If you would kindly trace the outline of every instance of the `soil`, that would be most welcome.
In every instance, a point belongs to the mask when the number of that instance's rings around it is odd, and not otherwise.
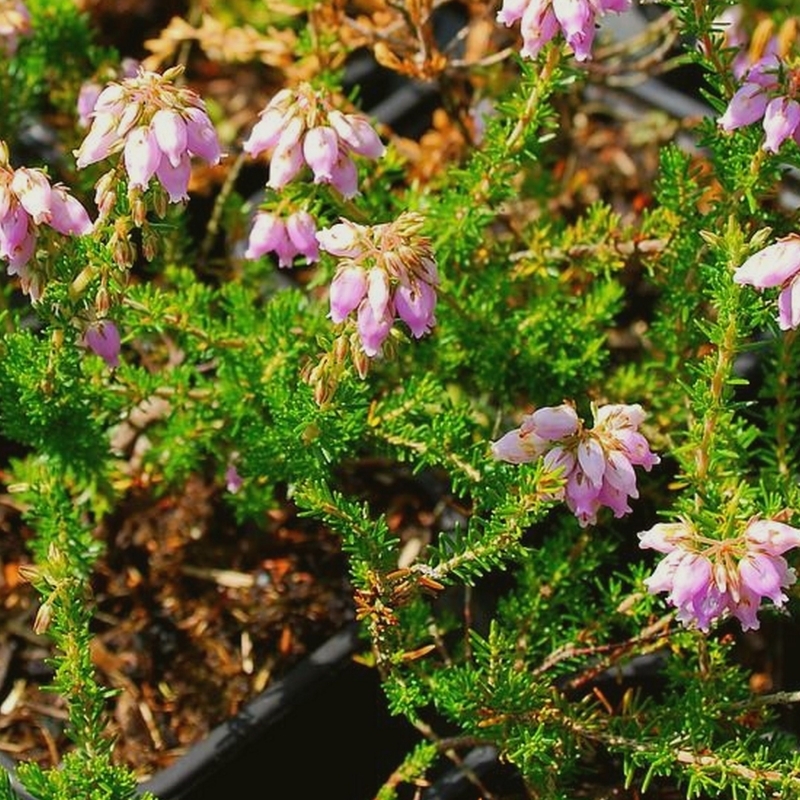
[[[119,691],[109,702],[111,733],[118,738],[115,756],[143,776],[163,768],[326,639],[354,616],[347,573],[337,538],[321,526],[297,518],[290,503],[268,515],[262,528],[237,526],[224,504],[221,489],[197,476],[189,479],[181,492],[158,497],[141,489],[130,492],[115,513],[96,531],[107,547],[93,577],[94,628],[93,657],[99,683]],[[32,587],[20,578],[20,567],[31,562],[26,543],[32,535],[7,497],[0,507],[0,605],[6,625],[0,633],[0,749],[12,756],[22,754],[46,767],[55,766],[68,743],[63,731],[67,712],[61,698],[43,688],[52,677],[50,638],[33,633],[39,599]]]

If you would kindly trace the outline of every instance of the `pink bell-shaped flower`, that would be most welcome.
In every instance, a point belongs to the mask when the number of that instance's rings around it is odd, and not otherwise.
[[[752,255],[734,272],[733,279],[735,283],[750,285],[760,290],[769,288],[780,287],[781,291],[778,300],[779,313],[778,318],[779,327],[783,330],[795,329],[800,323],[800,282],[797,277],[800,273],[800,236],[793,234],[779,240]]]
[[[114,369],[119,366],[119,356],[121,348],[121,342],[119,332],[115,324],[108,320],[100,320],[90,325],[85,332],[84,337],[85,344],[96,354],[102,358],[110,368]]]

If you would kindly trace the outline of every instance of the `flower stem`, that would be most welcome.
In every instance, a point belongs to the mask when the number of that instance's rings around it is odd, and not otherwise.
[[[791,364],[792,347],[797,335],[796,330],[789,330],[783,337],[779,347],[776,380],[775,432],[775,451],[778,473],[787,493],[790,493],[793,482],[789,462],[790,428],[789,419],[792,408],[791,398],[791,391],[789,379]]]
[[[708,390],[708,404],[703,415],[702,432],[695,456],[695,469],[694,480],[697,493],[695,499],[696,507],[701,505],[699,489],[705,485],[709,477],[711,458],[717,436],[719,423],[724,411],[726,387],[728,383],[737,349],[738,333],[738,318],[735,310],[730,310],[722,338],[718,346],[716,362]]]

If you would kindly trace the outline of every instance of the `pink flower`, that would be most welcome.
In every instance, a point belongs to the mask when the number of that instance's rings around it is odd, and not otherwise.
[[[8,57],[14,56],[18,47],[20,37],[29,36],[32,32],[30,14],[25,4],[19,0],[0,0],[0,50]]]
[[[559,29],[559,24],[549,0],[543,3],[530,2],[521,19],[521,32],[523,43],[520,53],[523,58],[536,58],[541,48],[555,37]]]
[[[283,221],[275,214],[259,211],[256,215],[250,232],[247,249],[244,254],[245,258],[253,260],[261,257],[270,251],[283,254],[280,266],[286,266],[285,252],[288,248],[288,242]]]
[[[775,556],[780,556],[788,550],[800,546],[800,531],[780,521],[767,519],[755,519],[750,521],[745,532],[745,537],[750,548]]]
[[[529,462],[558,450],[559,458],[563,459],[564,448],[558,447],[559,443],[576,435],[580,431],[581,423],[573,406],[566,403],[556,407],[545,407],[523,417],[520,427],[505,434],[491,446],[493,456],[497,459],[516,464]],[[575,453],[571,452],[573,465],[576,459]]]
[[[407,324],[413,337],[420,338],[435,326],[436,286],[438,282],[437,268],[428,239],[419,235],[422,217],[414,212],[405,212],[392,223],[366,227],[346,220],[316,233],[316,238],[321,249],[341,259],[330,288],[330,317],[334,323],[342,323],[354,312],[363,350],[370,357],[377,356],[397,317]]]
[[[420,338],[430,331],[434,317],[434,311],[436,303],[436,292],[428,282],[419,281],[414,286],[400,284],[397,288],[394,295],[394,302],[396,313],[408,326],[414,338]]]
[[[168,157],[162,156],[159,162],[155,175],[167,193],[171,202],[175,203],[188,199],[188,187],[191,174],[191,168],[190,157],[188,153],[183,153],[177,164],[173,164]]]
[[[800,235],[792,234],[764,248],[748,258],[734,273],[733,278],[735,283],[751,285],[759,290],[776,287],[781,289],[778,299],[778,325],[783,330],[795,329],[800,325],[800,282],[797,277],[800,272]]]
[[[271,212],[260,211],[256,214],[244,256],[249,259],[257,259],[270,252],[274,252],[278,257],[278,267],[292,267],[294,258],[299,255],[303,255],[308,263],[318,261],[319,253],[316,237],[316,224],[312,216],[304,209],[291,214],[285,221]]]
[[[777,73],[779,68],[778,56],[770,55],[762,58],[750,67],[746,73],[743,85],[735,92],[726,110],[718,120],[719,126],[724,130],[729,132],[762,119],[770,99],[769,92],[778,89]]]
[[[327,252],[334,256],[354,258],[361,252],[364,246],[364,237],[368,236],[368,229],[364,226],[346,220],[328,228],[318,231],[316,237],[320,246]]]
[[[523,44],[521,55],[527,58],[535,58],[543,46],[554,38],[560,29],[578,61],[584,61],[591,58],[591,48],[594,38],[597,17],[608,12],[618,13],[630,8],[630,0],[504,0],[496,18],[499,22],[509,27],[520,21]]]
[[[351,198],[355,196],[359,193],[358,186],[358,175],[355,162],[344,152],[340,152],[338,158],[333,167],[332,172],[331,185],[335,187],[345,198]]]
[[[31,271],[29,263],[40,240],[40,235],[47,227],[61,235],[87,235],[93,227],[87,212],[78,200],[68,194],[66,188],[59,184],[52,186],[46,174],[42,170],[23,167],[12,169],[8,161],[8,151],[5,144],[0,141],[0,259],[7,259],[9,275],[19,275],[22,288],[35,301],[40,300],[42,289],[41,276]]]
[[[304,160],[301,137],[303,130],[302,120],[292,119],[282,132],[272,154],[268,184],[273,190],[282,188],[297,176],[304,164]]]
[[[10,186],[11,190],[17,197],[21,205],[30,216],[33,222],[38,225],[44,222],[49,222],[51,217],[51,196],[52,190],[47,176],[40,170],[21,167],[14,172]]]
[[[173,82],[181,70],[175,67],[161,75],[140,68],[136,75],[110,84],[97,95],[91,115],[91,126],[86,137],[75,154],[78,168],[83,168],[122,150],[131,189],[146,190],[154,176],[168,193],[170,202],[179,202],[187,198],[191,169],[190,158],[196,156],[212,164],[218,163],[221,157],[220,145],[202,100],[191,90],[175,86]],[[102,196],[97,205],[104,207]]]
[[[359,155],[374,159],[382,157],[385,151],[385,147],[377,133],[366,118],[358,114],[345,114],[335,109],[328,112],[328,123],[335,131],[340,141],[345,143],[349,149]]]
[[[651,452],[647,440],[638,430],[645,418],[644,409],[638,404],[629,405],[621,404],[608,404],[595,409],[595,430],[600,431],[613,442],[612,447],[620,450],[632,464],[642,466],[647,471],[660,462],[659,457]]]
[[[129,177],[130,186],[146,189],[160,164],[163,155],[159,148],[154,132],[150,127],[141,126],[132,130],[126,137],[123,154],[125,167]]]
[[[121,342],[118,330],[114,323],[108,320],[99,320],[90,325],[85,332],[84,337],[85,344],[96,354],[102,358],[110,368],[114,369],[119,366],[119,355],[121,347]]]
[[[184,118],[186,122],[186,152],[203,160],[210,164],[217,164],[221,158],[220,143],[215,129],[203,106],[191,106],[184,111]]]
[[[303,157],[313,173],[315,183],[330,183],[333,178],[333,173],[339,154],[339,139],[334,129],[328,126],[319,126],[309,129],[303,139]]]
[[[367,356],[372,357],[377,355],[390,331],[393,321],[393,310],[388,304],[378,312],[369,302],[363,302],[358,306],[357,319],[357,328],[360,336],[363,349]]]
[[[91,116],[103,88],[101,83],[92,80],[83,82],[80,88],[77,102],[78,124],[80,128],[87,128],[92,122]],[[137,74],[140,64],[138,60],[131,58],[124,58],[117,69],[112,69],[110,77],[113,79],[133,77]]]
[[[316,222],[310,213],[304,210],[299,210],[289,215],[286,221],[286,230],[297,255],[305,256],[307,263],[312,263],[319,260],[319,247],[316,236],[317,230]]]
[[[283,89],[274,96],[260,115],[242,149],[254,157],[265,151],[271,151],[269,181],[270,188],[280,189],[295,178],[305,165],[310,169],[315,183],[331,184],[344,198],[351,198],[358,193],[356,166],[352,159],[353,154],[374,158],[382,157],[385,149],[379,137],[366,118],[359,114],[345,114],[333,108],[328,98],[315,90],[308,84],[301,84],[296,90]]]
[[[333,322],[338,324],[344,321],[350,313],[357,309],[367,294],[367,272],[361,267],[354,264],[344,264],[338,268],[331,283],[329,292],[330,308],[330,315]]]
[[[638,497],[634,464],[648,471],[661,460],[650,451],[648,442],[638,429],[644,419],[644,413],[640,405],[611,404],[594,409],[594,427],[586,430],[571,404],[566,403],[559,406],[542,408],[523,418],[520,428],[509,432],[492,444],[492,454],[497,459],[516,464],[542,459],[550,470],[559,469],[565,485],[556,494],[557,499],[563,499],[583,527],[595,523],[599,509],[604,506],[610,508],[617,518],[631,512],[627,499]]]
[[[33,253],[35,245],[37,232],[35,224],[21,205],[17,204],[0,219],[0,257],[9,260],[9,274],[19,274]]]
[[[236,464],[230,463],[227,467],[225,475],[226,487],[227,491],[235,495],[242,487],[244,482],[237,469]]]
[[[777,520],[751,519],[740,535],[724,540],[711,540],[701,536],[688,521],[667,524],[661,523],[639,534],[640,547],[658,550],[665,555],[645,584],[651,593],[667,592],[667,601],[677,609],[677,619],[685,625],[694,624],[702,631],[708,631],[712,622],[728,614],[738,618],[743,630],[757,629],[760,624],[756,613],[764,597],[778,608],[782,608],[789,599],[782,591],[796,582],[796,575],[781,555],[787,550],[800,545],[800,531]]]
[[[671,553],[683,541],[687,538],[691,532],[686,523],[681,522],[677,523],[658,523],[646,531],[639,533],[640,547],[654,549],[663,553]]]
[[[50,196],[49,226],[58,232],[65,235],[87,235],[92,229],[92,224],[85,209],[78,200],[68,194],[66,188],[56,183],[52,188]]]
[[[520,21],[531,0],[505,0],[497,14],[496,20],[509,27],[516,22]]]
[[[800,104],[795,100],[785,97],[776,97],[769,101],[764,114],[763,127],[765,134],[764,149],[776,153],[785,140],[793,136],[800,123]]]
[[[385,316],[392,298],[392,294],[390,290],[389,278],[386,272],[379,266],[375,266],[367,270],[367,288],[366,299],[376,318]]]
[[[746,71],[743,84],[733,95],[726,110],[718,120],[719,127],[728,132],[761,121],[765,134],[763,149],[776,154],[786,139],[800,137],[800,104],[794,98],[794,90],[781,86],[779,78],[785,71],[780,58],[771,48]]]
[[[585,61],[591,57],[591,47],[595,32],[595,17],[596,9],[590,4],[589,0],[552,0],[553,11],[569,46],[573,49],[576,60]]]
[[[177,167],[188,147],[188,141],[187,120],[178,112],[169,108],[160,108],[153,115],[150,127],[153,133],[157,147],[173,167]]]

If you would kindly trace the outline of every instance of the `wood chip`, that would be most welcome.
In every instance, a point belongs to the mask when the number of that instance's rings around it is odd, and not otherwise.
[[[253,643],[250,635],[246,630],[241,632],[240,642],[242,661],[242,670],[246,675],[250,675],[254,672],[253,649]]]
[[[188,565],[182,565],[181,570],[185,575],[202,579],[212,581],[225,588],[238,589],[250,588],[254,586],[255,580],[251,574],[222,569],[204,568],[195,567]]]
[[[6,715],[11,714],[20,702],[24,695],[27,683],[25,679],[19,679],[13,682],[11,691],[9,693],[0,704],[0,715]]]

